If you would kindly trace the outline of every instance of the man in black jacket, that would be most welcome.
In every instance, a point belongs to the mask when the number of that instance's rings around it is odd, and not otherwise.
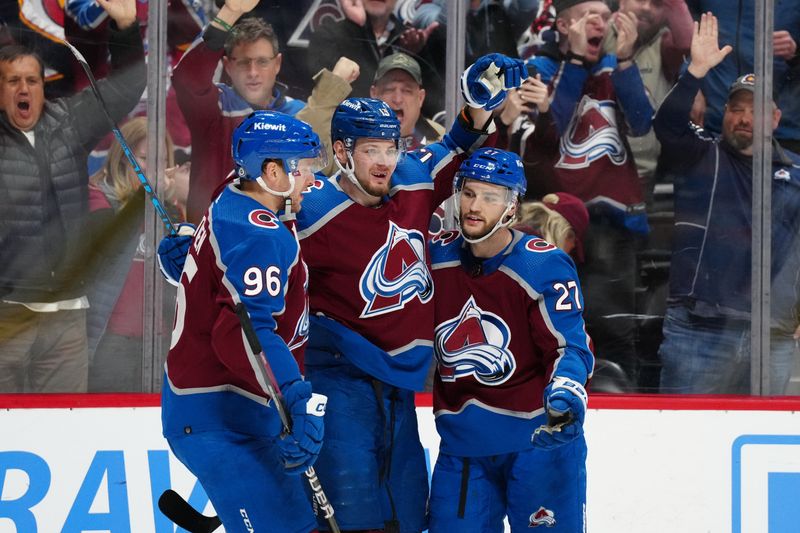
[[[86,392],[88,376],[88,355],[86,335],[86,309],[88,305],[81,276],[85,259],[78,250],[87,238],[85,225],[88,205],[88,186],[87,155],[100,138],[111,130],[98,101],[89,88],[71,97],[46,101],[44,95],[43,63],[38,56],[24,47],[11,45],[0,49],[0,213],[0,392]],[[98,85],[112,116],[119,121],[137,104],[146,84],[143,48],[137,23],[135,0],[97,0],[112,20],[110,42],[112,73]]]
[[[432,79],[441,75],[434,71],[432,56],[426,46],[427,38],[437,25],[422,30],[406,26],[392,13],[397,0],[367,0],[362,3],[349,1],[341,3],[347,18],[337,21],[327,20],[312,34],[308,49],[308,72],[313,75],[324,68],[332,69],[340,57],[344,56],[356,62],[360,68],[360,76],[352,84],[351,97],[370,97],[370,87],[381,59],[396,52],[403,52],[415,58],[422,68],[422,78],[426,87]]]

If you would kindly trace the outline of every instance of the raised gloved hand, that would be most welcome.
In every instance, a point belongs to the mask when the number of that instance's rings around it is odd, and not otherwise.
[[[531,440],[534,447],[545,449],[554,449],[579,437],[583,432],[583,425],[588,399],[587,393],[581,384],[571,379],[563,377],[555,377],[544,390],[544,406],[548,419],[548,423],[537,428],[533,434]]]
[[[324,416],[327,397],[320,394],[312,394],[311,383],[301,380],[296,380],[284,389],[283,393],[285,406],[292,421],[291,432],[277,440],[284,463],[284,467],[288,474],[297,474],[303,472],[313,465],[317,458],[321,449],[324,432]]]
[[[177,226],[177,234],[164,237],[159,244],[157,256],[159,267],[163,275],[168,282],[177,286],[186,260],[196,227],[192,224],[188,223],[182,223]]]
[[[508,89],[519,87],[527,76],[525,65],[522,60],[510,58],[502,54],[493,53],[482,56],[463,72],[461,79],[461,92],[468,106],[475,108],[481,108],[490,111],[499,106],[504,100]]]

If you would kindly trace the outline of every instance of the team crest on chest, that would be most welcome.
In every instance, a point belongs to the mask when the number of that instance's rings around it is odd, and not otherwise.
[[[373,255],[360,279],[359,285],[360,293],[366,304],[360,316],[364,318],[385,314],[402,308],[415,297],[423,303],[427,303],[433,295],[433,284],[431,275],[425,261],[425,239],[421,231],[402,229],[391,221],[386,241]]]
[[[559,168],[571,169],[586,168],[594,161],[606,156],[615,165],[623,165],[627,159],[627,154],[617,124],[615,111],[616,107],[614,102],[610,100],[596,100],[588,96],[584,96],[572,118],[567,131],[562,137],[560,143],[560,158],[555,166]]]
[[[435,333],[435,350],[438,363],[438,370],[443,382],[450,382],[471,375],[482,384],[492,386],[502,384],[512,376],[517,365],[512,353],[508,349],[511,338],[509,327],[498,315],[480,309],[471,295],[457,316],[437,326]]]

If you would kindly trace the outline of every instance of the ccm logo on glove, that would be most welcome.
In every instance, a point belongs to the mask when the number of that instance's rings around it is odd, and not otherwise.
[[[306,404],[307,414],[322,417],[325,413],[327,402],[327,396],[320,394],[316,393],[312,393],[311,397]]]

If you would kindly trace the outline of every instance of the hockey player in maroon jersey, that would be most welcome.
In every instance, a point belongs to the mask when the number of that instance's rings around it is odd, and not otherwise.
[[[163,432],[175,454],[201,482],[227,531],[251,531],[308,532],[316,529],[315,518],[299,474],[314,462],[322,445],[324,396],[311,393],[311,385],[301,376],[302,354],[308,329],[307,273],[294,228],[294,212],[300,211],[301,191],[313,182],[313,171],[325,165],[313,163],[323,150],[318,138],[306,123],[274,111],[257,111],[246,118],[233,134],[233,156],[238,180],[225,186],[208,209],[196,231],[180,277],[175,322],[162,393]],[[243,334],[235,308],[241,303],[249,313],[255,332],[293,420],[292,432],[280,437],[282,425],[273,400],[267,393],[266,374]]]
[[[326,443],[315,467],[332,503],[342,530],[380,530],[409,533],[425,530],[428,481],[424,454],[418,434],[413,391],[423,389],[432,354],[434,291],[426,246],[427,229],[434,209],[452,193],[452,179],[463,157],[486,141],[492,109],[503,101],[506,89],[518,86],[525,75],[521,61],[494,54],[481,58],[463,74],[462,87],[468,105],[443,140],[401,157],[400,125],[393,111],[381,100],[355,98],[345,100],[334,113],[330,135],[340,171],[329,178],[316,181],[298,218],[299,237],[310,272],[311,327],[306,357],[306,375],[316,391],[329,396],[330,413],[326,416]]]
[[[586,472],[585,468],[586,446],[582,430],[587,398],[584,386],[592,372],[594,361],[582,317],[583,301],[573,261],[553,244],[510,228],[527,184],[519,155],[491,148],[481,148],[462,164],[455,179],[453,202],[461,230],[439,233],[431,242],[431,260],[435,288],[435,350],[438,366],[434,382],[434,410],[441,444],[431,486],[431,533],[476,533],[501,532],[506,515],[513,531],[526,531],[529,527],[546,526],[548,531],[576,533],[585,530]]]

